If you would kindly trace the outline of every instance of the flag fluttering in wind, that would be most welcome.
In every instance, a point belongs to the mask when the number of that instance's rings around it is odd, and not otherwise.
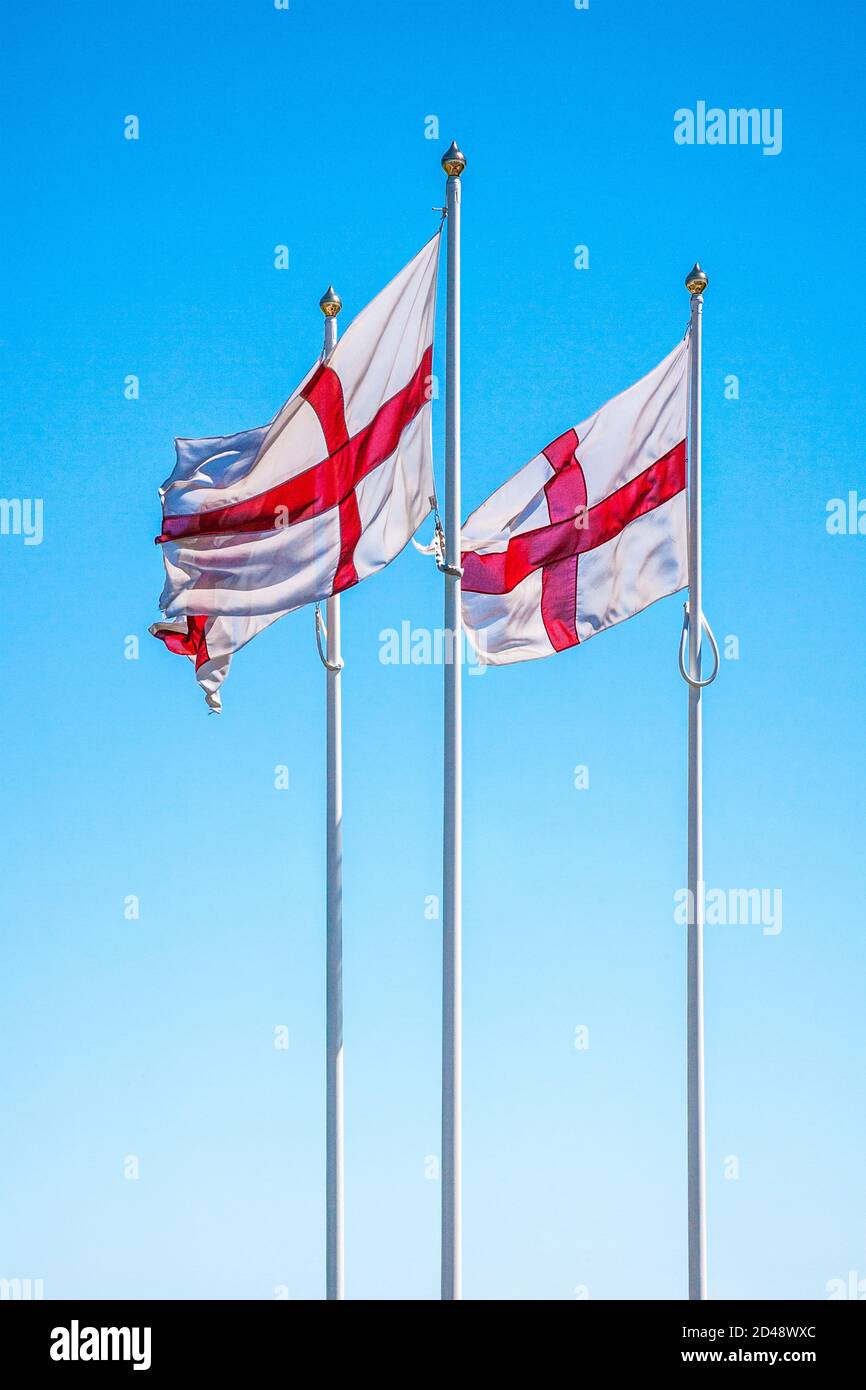
[[[706,1176],[703,993],[702,693],[719,672],[719,652],[701,603],[701,325],[707,276],[697,263],[684,279],[692,301],[688,336],[651,372],[542,450],[461,524],[461,356],[460,233],[464,155],[454,142],[445,154],[447,247],[444,530],[435,503],[431,439],[432,351],[440,231],[336,340],[340,297],[330,288],[319,303],[326,318],[324,353],[270,424],[227,437],[177,441],[177,465],[163,488],[162,548],[167,578],[160,603],[165,619],[150,629],[169,649],[190,659],[211,710],[217,710],[232,655],[267,626],[300,606],[328,600],[327,624],[317,623],[318,653],[326,669],[326,1009],[325,1120],[326,1287],[328,1299],[344,1298],[344,1195],[342,928],[343,786],[340,593],[391,563],[435,507],[433,553],[444,580],[444,631],[456,644],[443,669],[443,740],[441,1294],[448,1301],[462,1298],[462,665],[456,642],[462,624],[482,663],[502,665],[561,652],[688,586],[679,655],[679,670],[688,687],[687,974],[686,1032],[689,1298],[706,1298]],[[704,635],[713,653],[712,671],[702,667]]]
[[[686,466],[688,382],[688,338],[644,378],[607,403],[585,421],[556,439],[502,486],[467,519],[462,530],[462,610],[464,626],[482,661],[496,665],[542,657],[575,645],[688,585]]]
[[[212,711],[219,712],[221,708],[219,688],[227,676],[232,656],[255,635],[283,615],[278,613],[257,617],[216,617],[197,615],[178,622],[163,621],[153,624],[149,629],[151,634],[163,641],[170,651],[190,657],[194,661],[196,678],[205,695],[206,702]]]
[[[150,628],[170,649],[192,658],[211,709],[219,709],[218,688],[227,672],[231,654],[280,616],[343,591],[382,569],[399,554],[429,512],[433,493],[431,418],[432,349],[439,233],[357,317],[327,359],[316,364],[269,425],[229,437],[177,441],[177,466],[161,490],[163,521],[160,537],[167,576],[159,604],[168,620]]]

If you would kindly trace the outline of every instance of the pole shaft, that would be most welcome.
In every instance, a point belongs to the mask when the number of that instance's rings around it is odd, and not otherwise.
[[[687,965],[688,1238],[689,1299],[707,1299],[704,1051],[703,955],[704,901],[702,825],[702,690],[689,685],[688,754],[688,866],[689,910]],[[700,680],[702,624],[701,561],[701,404],[702,294],[691,295],[689,465],[689,618],[688,666],[691,679]]]
[[[326,669],[326,756],[327,760],[326,847],[327,919],[326,972],[326,1292],[328,1300],[342,1300],[344,1296],[344,1145],[343,1066],[342,928],[342,728],[341,673],[340,669]],[[328,598],[326,612],[327,638],[326,652],[329,666],[339,666],[341,659],[340,596]],[[326,317],[325,323],[324,357],[330,355],[337,341],[337,317]]]
[[[441,1215],[441,1299],[461,1299],[461,1130],[462,1048],[461,907],[462,841],[461,582],[458,574],[445,574],[444,761],[443,888],[443,977]],[[460,566],[461,505],[460,470],[460,227],[461,177],[449,176],[447,182],[446,457],[446,563],[450,568]]]

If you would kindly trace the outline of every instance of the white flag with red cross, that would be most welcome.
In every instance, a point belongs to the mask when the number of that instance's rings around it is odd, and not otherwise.
[[[513,476],[470,516],[462,530],[462,609],[464,626],[482,662],[502,664],[545,656],[573,646],[641,611],[655,601],[687,586],[686,440],[688,393],[688,338],[644,378],[557,439]]]
[[[167,577],[159,604],[168,620],[150,628],[170,649],[191,657],[211,708],[219,708],[218,688],[227,672],[231,654],[279,616],[347,589],[383,568],[398,555],[430,511],[433,493],[431,418],[433,332],[440,233],[436,234],[402,272],[357,316],[327,359],[316,364],[269,425],[229,437],[176,441],[177,465],[162,489],[163,523],[160,537]]]
[[[194,662],[196,679],[204,693],[207,705],[214,713],[221,710],[220,687],[227,676],[232,656],[255,635],[283,615],[278,613],[259,617],[225,617],[198,615],[176,622],[166,621],[154,623],[149,629],[150,633],[161,640],[170,651],[189,657]]]

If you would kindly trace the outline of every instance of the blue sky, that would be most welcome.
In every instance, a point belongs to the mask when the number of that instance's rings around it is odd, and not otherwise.
[[[531,455],[657,362],[682,335],[689,308],[682,278],[697,256],[711,276],[705,311],[705,608],[718,636],[740,644],[705,700],[705,867],[710,886],[782,890],[783,931],[745,925],[707,928],[706,971],[710,1293],[717,1297],[822,1298],[829,1279],[866,1276],[863,838],[865,537],[827,535],[828,500],[863,495],[864,344],[856,298],[864,204],[852,154],[863,146],[862,12],[846,4],[590,0],[400,3],[395,0],[260,0],[69,7],[52,0],[7,16],[2,106],[4,135],[2,393],[7,443],[2,496],[44,500],[43,544],[2,534],[0,1046],[4,1057],[0,1276],[43,1278],[46,1297],[320,1297],[324,1284],[324,684],[309,611],[286,617],[235,659],[220,718],[208,718],[190,668],[147,636],[161,586],[156,489],[172,468],[173,436],[228,433],[267,422],[321,348],[320,294],[332,280],[344,298],[343,326],[435,231],[442,149],[456,136],[465,151],[463,273],[464,515]],[[685,875],[686,693],[675,667],[682,603],[676,596],[577,651],[465,680],[465,1293],[467,1298],[679,1298],[685,1295],[685,944],[672,904]],[[441,669],[380,663],[382,629],[441,624],[441,578],[412,551],[344,599],[347,1296],[356,1298],[437,1297],[439,1181],[424,1175],[439,1147],[439,926],[423,910],[440,888]],[[673,113],[698,103],[783,110],[783,149],[676,145]],[[289,270],[274,269],[275,245],[289,246]],[[127,115],[140,117],[140,139],[123,138]],[[140,377],[140,399],[123,398],[127,375]],[[589,767],[589,789],[574,789],[575,766]],[[433,427],[442,488],[440,407]]]

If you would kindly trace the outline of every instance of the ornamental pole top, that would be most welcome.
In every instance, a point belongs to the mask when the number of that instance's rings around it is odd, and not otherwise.
[[[333,318],[339,313],[342,307],[342,301],[332,285],[330,285],[320,300],[320,307],[324,315],[328,318]]]
[[[685,278],[685,284],[687,288],[693,296],[700,295],[705,291],[708,285],[708,277],[697,262]]]
[[[460,177],[466,166],[466,159],[456,142],[452,142],[451,146],[442,157],[441,163],[444,170],[449,177]]]

